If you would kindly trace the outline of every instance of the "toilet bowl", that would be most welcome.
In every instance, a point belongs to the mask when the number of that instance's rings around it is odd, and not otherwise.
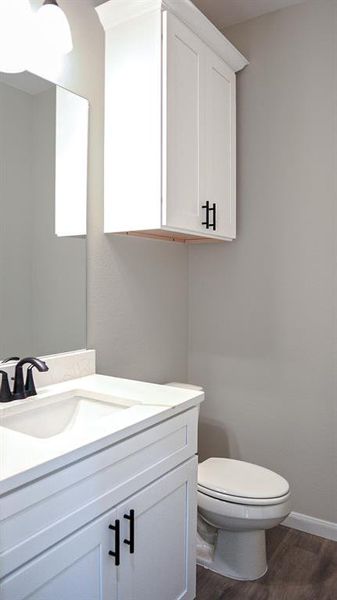
[[[265,531],[281,523],[290,513],[290,497],[289,484],[284,478],[269,470],[254,464],[223,458],[211,458],[198,465],[198,534],[197,563],[227,577],[242,580],[254,580],[264,575],[267,570]]]
[[[289,484],[283,477],[266,468],[247,462],[224,458],[211,458],[199,464],[198,471],[198,521],[197,544],[197,563],[224,576],[240,580],[254,580],[263,576],[267,569],[265,531],[280,524],[289,514],[291,509]],[[198,386],[173,382],[165,385],[190,389],[203,390]]]

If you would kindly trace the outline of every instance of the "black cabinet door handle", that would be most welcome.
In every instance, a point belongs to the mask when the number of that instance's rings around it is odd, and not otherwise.
[[[205,225],[206,229],[209,229],[210,225],[209,220],[209,214],[210,210],[209,201],[206,201],[205,205],[202,205],[202,209],[206,210],[206,220],[202,222],[202,225]]]
[[[215,232],[216,228],[216,203],[213,203],[212,209],[211,207],[209,210],[211,212],[213,212],[213,221],[210,225],[210,227],[212,227]]]
[[[113,525],[109,524],[109,529],[113,530],[115,533],[115,551],[109,551],[109,555],[115,558],[115,566],[119,566],[120,564],[120,523],[119,519],[115,519],[115,525]]]
[[[129,535],[129,539],[124,539],[124,543],[128,545],[129,545],[130,549],[130,551],[129,549],[130,554],[134,554],[135,538],[135,510],[131,509],[129,514],[124,514],[124,519],[128,520],[130,522]]]
[[[202,204],[202,209],[206,210],[206,220],[202,222],[202,226],[203,225],[208,229],[212,228],[215,232],[216,228],[216,203],[213,203],[212,207],[210,207],[210,204],[208,200],[203,206]],[[213,219],[212,224],[210,221],[210,213],[212,213]]]

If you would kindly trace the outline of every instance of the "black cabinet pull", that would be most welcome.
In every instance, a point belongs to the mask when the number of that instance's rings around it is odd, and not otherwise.
[[[202,209],[206,210],[206,220],[202,222],[202,225],[205,225],[206,229],[210,229],[211,227],[215,232],[216,228],[216,203],[213,203],[212,207],[210,207],[210,205],[209,201],[206,201],[205,205],[202,205]],[[211,224],[210,220],[210,215],[211,211],[213,214],[213,220]]]
[[[109,524],[109,529],[113,530],[115,533],[115,552],[109,551],[109,555],[115,558],[115,566],[119,566],[120,564],[120,523],[119,519],[115,519],[115,525],[113,525]]]
[[[205,205],[202,205],[202,209],[206,210],[206,221],[204,221],[203,220],[202,225],[205,225],[206,229],[209,229],[210,226],[209,221],[209,212],[210,208],[209,205],[209,200],[208,202],[207,200]]]
[[[129,549],[130,554],[134,554],[135,530],[135,510],[131,509],[129,514],[124,514],[124,519],[129,520],[130,522],[130,530],[129,539],[124,539],[124,543],[128,545],[129,545],[130,549],[130,551]]]
[[[216,228],[216,203],[213,203],[212,209],[211,207],[209,210],[209,212],[213,212],[213,221],[210,225],[210,227],[212,227],[215,232]]]

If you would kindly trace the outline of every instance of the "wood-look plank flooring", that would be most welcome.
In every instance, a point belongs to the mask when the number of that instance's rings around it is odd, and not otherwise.
[[[268,570],[265,576],[254,582],[242,582],[229,579],[198,566],[197,585],[197,600],[337,600],[337,542],[331,541],[281,526],[267,532],[267,542]]]

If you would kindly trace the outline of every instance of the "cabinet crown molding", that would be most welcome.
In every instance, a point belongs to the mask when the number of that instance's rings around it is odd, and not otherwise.
[[[197,35],[219,56],[236,72],[244,68],[249,62],[231,43],[207,18],[190,0],[109,0],[96,8],[101,23],[106,31],[113,28],[119,24],[146,13],[156,10],[167,10],[176,16]]]

